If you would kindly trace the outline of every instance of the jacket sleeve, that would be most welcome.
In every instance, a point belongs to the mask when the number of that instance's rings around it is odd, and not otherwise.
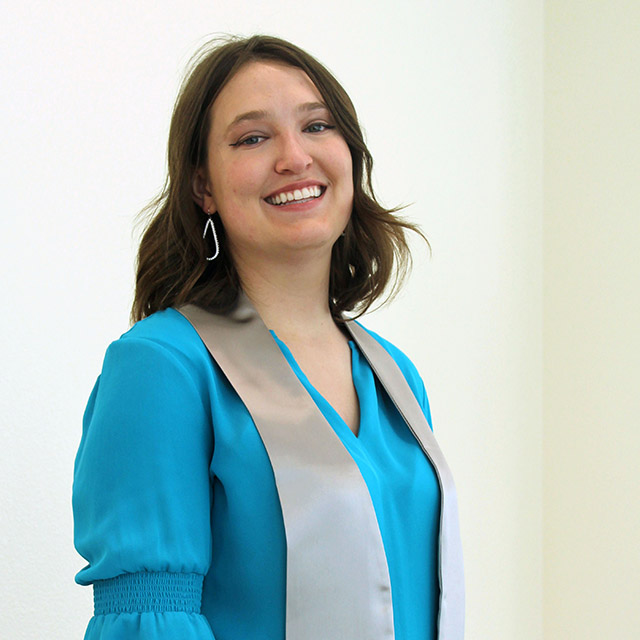
[[[211,559],[211,496],[209,469],[212,452],[212,431],[205,396],[179,355],[151,340],[126,336],[110,345],[84,416],[83,433],[74,469],[73,500],[76,550],[89,562],[76,576],[78,584],[94,586],[95,614],[88,624],[85,640],[212,640],[214,636],[205,617],[200,614],[203,576],[207,573]]]

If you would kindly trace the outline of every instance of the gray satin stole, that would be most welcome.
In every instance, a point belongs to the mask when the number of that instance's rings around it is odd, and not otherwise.
[[[249,411],[267,451],[274,474],[284,522],[287,548],[286,640],[394,640],[391,586],[385,552],[371,497],[359,468],[288,364],[273,337],[246,296],[242,293],[235,309],[227,315],[213,314],[191,304],[178,308],[198,332],[201,339]],[[439,548],[440,602],[438,620],[438,640],[462,640],[464,635],[464,582],[456,493],[451,473],[421,409],[402,372],[387,351],[356,322],[347,321],[348,330],[435,469],[439,481],[441,496]]]

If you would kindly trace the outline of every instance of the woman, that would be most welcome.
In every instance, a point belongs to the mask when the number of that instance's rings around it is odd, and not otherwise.
[[[169,175],[140,246],[132,328],[108,348],[101,375],[88,402],[74,480],[75,544],[89,564],[76,576],[80,584],[94,584],[95,610],[86,639],[247,639],[462,638],[463,590],[455,495],[447,466],[431,434],[427,395],[414,366],[397,348],[344,316],[366,311],[408,263],[404,230],[418,230],[376,203],[371,186],[371,162],[349,97],[326,69],[304,51],[276,37],[256,36],[215,43],[202,53],[185,80],[174,110],[169,139]]]

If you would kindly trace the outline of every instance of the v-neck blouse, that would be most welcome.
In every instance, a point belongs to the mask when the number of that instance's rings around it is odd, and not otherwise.
[[[73,497],[76,549],[90,563],[75,576],[79,584],[94,584],[96,614],[89,622],[85,640],[206,640],[285,639],[286,540],[273,472],[264,446],[247,410],[185,317],[170,308],[140,321],[110,347],[85,412],[83,434],[76,460]],[[439,594],[438,577],[439,487],[434,470],[355,343],[350,342],[353,380],[360,406],[360,424],[358,437],[304,375],[287,346],[272,333],[283,355],[359,468],[369,490],[380,529],[390,574],[395,640],[436,640]],[[427,395],[415,367],[400,350],[370,331],[398,363],[431,425]]]

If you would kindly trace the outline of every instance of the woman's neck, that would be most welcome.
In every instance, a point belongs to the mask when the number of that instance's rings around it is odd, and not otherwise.
[[[336,328],[329,306],[329,273],[330,261],[326,260],[306,261],[302,264],[294,262],[284,265],[280,262],[276,264],[253,264],[244,262],[237,267],[244,291],[254,305],[268,328],[274,330],[284,342],[311,336],[320,336],[329,332],[335,332]]]

